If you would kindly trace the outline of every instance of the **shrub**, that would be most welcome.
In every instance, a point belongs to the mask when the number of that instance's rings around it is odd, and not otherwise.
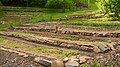
[[[47,1],[48,0],[1,0],[2,4],[6,6],[28,6],[37,7],[35,6],[40,7],[44,7]]]
[[[48,0],[46,6],[47,8],[58,9],[75,9],[76,7],[74,2],[72,1],[74,0]]]
[[[3,13],[1,7],[0,10],[0,19],[2,17]]]
[[[0,6],[2,6],[1,0],[0,2]]]
[[[120,0],[95,0],[98,2],[96,2],[99,9],[101,9],[104,13],[105,14],[115,13],[113,14],[117,17],[119,17],[120,11],[120,7],[119,3],[120,5]]]
[[[27,6],[29,6],[32,7],[30,6],[35,7],[45,7],[45,5],[47,2],[47,0],[28,0],[27,3],[28,3]]]
[[[25,6],[27,4],[25,0],[1,0],[2,4],[6,6]]]

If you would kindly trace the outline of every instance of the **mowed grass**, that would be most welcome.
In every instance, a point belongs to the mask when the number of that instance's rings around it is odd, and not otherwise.
[[[44,21],[58,21],[60,19],[64,18],[66,15],[69,15],[73,13],[68,11],[68,12],[64,12],[64,13],[63,12],[59,12],[57,11],[55,12],[54,10],[45,10],[45,12],[14,12],[14,11],[13,12],[10,11],[10,12],[5,12],[5,14],[2,16],[3,19],[4,19],[4,17],[6,17],[6,16],[4,16],[4,15],[32,15],[32,18],[30,20],[25,20],[25,21],[24,20],[17,20],[17,21],[16,20],[10,20],[10,21],[8,20],[8,21],[5,21],[5,23],[4,24],[0,24],[0,28],[6,28],[6,27],[9,27],[10,25],[13,25],[14,26],[14,25],[24,24],[24,23],[38,23],[38,22],[44,22]],[[11,17],[7,16],[7,18],[11,18]],[[11,16],[14,17],[14,16]],[[74,12],[73,12],[74,13]]]
[[[83,20],[80,18],[79,17],[76,21],[76,19],[71,19],[73,20],[69,19],[70,20],[65,19],[66,16],[81,15],[84,15],[82,14],[87,13],[85,14],[96,11],[92,8],[90,9],[79,9],[71,11],[67,10],[64,12],[63,13],[61,9],[48,9],[42,8],[26,7],[17,7],[19,8],[15,7],[17,8],[11,8],[13,9],[8,8],[11,10],[12,10],[14,11],[9,11],[5,12],[7,11],[3,12],[6,13],[2,16],[3,18],[6,17],[5,15],[30,15],[32,16],[30,20],[19,20],[5,21],[5,22],[4,24],[0,24],[0,28],[7,28],[12,25],[15,26],[20,24],[33,23],[48,22],[55,21],[59,23],[59,21],[63,23],[64,21],[64,24],[69,24],[67,25],[71,24],[75,25],[88,26],[120,26],[120,24],[118,23],[114,23],[114,22],[112,23],[99,21],[98,19],[98,21],[94,21],[94,18],[93,20],[89,19],[85,19]],[[13,10],[30,10],[29,9],[40,10],[43,12],[16,12]],[[91,5],[94,4],[95,7],[95,1],[93,1],[92,0]],[[85,4],[87,0],[85,1],[86,0],[81,0],[81,2],[85,2]],[[10,18],[10,16],[6,16],[8,17],[6,18]],[[11,17],[15,17],[17,16],[13,16]],[[4,7],[3,9],[5,9]],[[103,18],[102,20],[104,20]],[[64,19],[66,20],[63,20]]]
[[[11,18],[11,16],[6,16],[4,15],[32,15],[32,16],[31,20],[25,20],[27,21],[21,20],[16,20],[18,21],[14,20],[10,21],[12,20],[8,21],[10,20],[6,21],[5,22],[4,24],[0,24],[0,28],[5,28],[11,26],[9,25],[14,25],[12,26],[26,23],[37,23],[47,21],[58,21],[62,19],[67,16],[75,15],[79,15],[83,13],[84,12],[88,12],[91,10],[83,9],[79,9],[70,11],[66,9],[64,13],[62,10],[63,9],[50,9],[42,8],[28,7],[16,7],[14,8],[2,8],[2,10],[11,10],[13,11],[3,11],[4,13],[5,14],[1,17],[3,18],[8,17],[6,18]],[[43,12],[15,12],[14,10],[31,10],[30,9],[36,10],[40,10]],[[13,17],[17,18],[16,17],[16,16],[12,16]]]
[[[22,43],[15,41],[10,41],[6,39],[2,38],[0,38],[0,44],[4,46],[7,46],[12,48],[19,49],[24,51],[31,52],[35,54],[40,55],[53,56],[58,58],[62,58],[69,57],[74,55],[78,55],[79,53],[79,51],[75,50],[69,50],[55,49],[46,47],[40,46],[42,47],[38,47],[27,44]]]

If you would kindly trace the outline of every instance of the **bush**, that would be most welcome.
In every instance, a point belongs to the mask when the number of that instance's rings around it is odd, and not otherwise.
[[[44,7],[47,2],[47,0],[1,0],[2,4],[6,6],[24,6],[37,7],[35,6],[40,7]]]
[[[1,0],[2,4],[6,6],[25,6],[27,4],[25,0]]]
[[[95,0],[98,2],[96,2],[99,9],[101,9],[104,13],[105,14],[115,13],[113,14],[117,17],[119,17],[120,11],[120,0]]]
[[[27,3],[28,3],[27,6],[34,7],[45,7],[45,5],[47,2],[47,0],[28,0]]]
[[[3,13],[1,7],[0,10],[0,19],[2,17]]]
[[[1,0],[0,2],[0,6],[2,6]]]
[[[46,6],[47,8],[58,9],[75,9],[76,7],[74,2],[72,1],[74,0],[48,0]]]

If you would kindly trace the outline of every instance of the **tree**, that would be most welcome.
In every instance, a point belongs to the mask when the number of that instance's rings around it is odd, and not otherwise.
[[[0,2],[0,7],[2,4],[0,0]]]
[[[2,4],[6,6],[25,6],[26,4],[27,3],[23,0],[1,0]]]
[[[90,8],[90,0],[88,0],[88,8]]]
[[[1,0],[2,4],[6,6],[29,6],[32,7],[30,6],[35,7],[37,6],[38,7],[45,7],[45,5],[47,2],[47,0]]]
[[[98,2],[96,2],[99,9],[100,9],[105,13],[103,14],[108,14],[112,13],[117,17],[119,17],[120,11],[120,0],[95,0]]]
[[[26,0],[27,4],[27,6],[34,7],[45,7],[45,5],[47,2],[47,0]]]

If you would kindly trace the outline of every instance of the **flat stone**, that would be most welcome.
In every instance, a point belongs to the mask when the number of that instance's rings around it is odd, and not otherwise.
[[[115,46],[117,43],[115,42],[111,42],[111,45]]]
[[[66,62],[70,59],[67,57],[63,59],[63,62]]]
[[[93,49],[93,51],[97,53],[101,52],[101,50],[96,46],[94,46]]]
[[[77,61],[71,60],[69,61],[66,63],[65,62],[65,67],[79,67],[79,63]]]
[[[86,56],[81,56],[80,58],[79,56],[80,62],[79,63],[81,64],[87,62],[88,59],[89,61],[90,57]]]
[[[68,44],[67,43],[64,43],[60,44],[60,47],[67,47]]]
[[[27,54],[21,53],[17,54],[21,56],[23,56]]]
[[[78,60],[76,56],[72,56],[68,59],[79,62],[79,58]]]
[[[4,48],[0,48],[1,49],[5,51],[6,51],[8,50]]]
[[[59,60],[56,60],[52,62],[51,67],[64,67],[64,65],[63,61]]]
[[[120,37],[120,33],[118,33],[118,37]]]
[[[96,45],[101,51],[102,52],[104,52],[110,49],[107,45],[103,44],[100,44]]]
[[[62,30],[62,32],[60,33],[65,34],[66,32],[66,30]]]
[[[39,57],[36,57],[34,60],[34,61],[46,66],[50,66],[52,62],[48,60],[43,59]]]
[[[25,55],[22,57],[26,57],[25,58],[29,56],[30,55]]]
[[[34,61],[38,62],[42,59],[40,57],[36,57],[34,60]]]
[[[108,45],[111,49],[112,50],[114,51],[115,49],[112,44],[108,44]]]

